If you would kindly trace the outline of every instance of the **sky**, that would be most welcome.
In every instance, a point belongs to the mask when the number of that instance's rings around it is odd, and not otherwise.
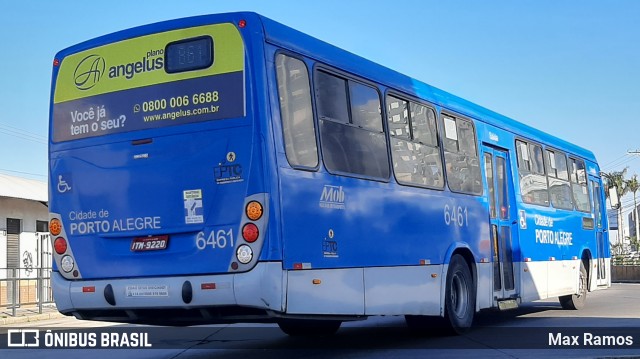
[[[628,177],[640,173],[640,155],[627,154],[640,148],[640,0],[522,0],[518,1],[430,0],[322,0],[180,0],[38,1],[32,0],[0,1],[0,82],[0,172],[45,181],[47,172],[47,143],[52,61],[59,50],[94,37],[140,25],[188,16],[235,11],[253,11],[349,51],[593,151],[603,171],[610,172],[628,167]],[[629,195],[623,202],[629,211],[634,204]]]

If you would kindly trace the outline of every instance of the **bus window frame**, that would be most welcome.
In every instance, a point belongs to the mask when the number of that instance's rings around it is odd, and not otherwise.
[[[382,97],[381,85],[377,83],[319,62],[315,62],[312,71],[312,99],[314,106],[314,115],[318,136],[318,140],[320,145],[319,150],[322,165],[327,173],[334,175],[367,180],[385,183],[389,183],[393,172],[389,149],[389,143],[387,135],[387,128],[385,122],[384,100]],[[352,81],[371,88],[376,91],[380,105],[381,133],[385,141],[385,150],[384,155],[387,159],[387,177],[379,177],[369,176],[357,173],[341,171],[327,168],[323,151],[324,146],[323,143],[320,122],[322,120],[357,129],[374,133],[371,129],[363,128],[352,123],[351,106],[349,82]],[[317,77],[319,72],[323,72],[328,75],[340,78],[345,81],[346,87],[348,118],[349,123],[343,123],[337,119],[325,118],[321,118],[317,98]]]
[[[517,182],[520,193],[521,201],[526,204],[531,205],[548,208],[552,207],[551,200],[549,190],[549,178],[547,168],[547,162],[545,158],[546,147],[543,143],[520,136],[515,136],[514,141],[514,146],[516,161],[516,168],[518,176]],[[525,196],[522,190],[521,181],[521,177],[520,158],[518,150],[519,142],[524,143],[526,147],[529,158],[528,162],[530,169],[526,169],[528,173],[534,175],[543,176],[545,180],[546,186],[547,200],[545,204],[537,202],[525,200]],[[531,146],[540,146],[542,153],[542,164],[544,173],[540,174],[534,172],[531,160],[532,155],[531,150]]]
[[[576,206],[574,201],[573,194],[571,187],[571,182],[570,178],[569,165],[568,155],[566,151],[550,146],[544,146],[543,150],[545,161],[549,161],[548,157],[548,153],[552,152],[555,158],[557,158],[560,152],[565,160],[566,169],[567,173],[567,180],[555,176],[551,176],[551,173],[549,172],[550,162],[546,162],[545,166],[547,173],[548,188],[549,198],[549,202],[552,207],[559,210],[576,211]],[[566,182],[569,186],[571,204],[571,208],[559,207],[555,205],[552,197],[551,196],[551,182],[552,178],[559,181]],[[557,166],[557,160],[555,165]]]
[[[569,173],[569,181],[571,188],[574,206],[574,210],[581,213],[592,213],[593,207],[592,200],[590,192],[589,183],[589,179],[586,164],[586,160],[578,156],[571,154],[567,154],[568,168],[571,163],[571,169]],[[586,188],[587,202],[589,207],[585,210],[578,208],[577,202],[574,193],[573,186],[576,185]],[[584,172],[584,183],[581,183],[577,172],[576,175],[576,182],[572,181],[572,174],[571,174],[573,163],[572,161],[581,162],[583,166]]]
[[[309,66],[308,59],[304,57],[285,50],[280,49],[275,52],[273,57],[274,75],[275,77],[274,82],[275,86],[273,90],[277,98],[277,108],[279,116],[280,135],[281,137],[282,146],[287,162],[291,168],[309,172],[317,172],[322,164],[320,137],[316,116],[314,89],[314,84],[312,76],[313,69],[313,65]],[[286,153],[286,141],[284,131],[284,126],[282,120],[282,113],[280,105],[280,96],[278,80],[277,65],[276,60],[279,55],[283,55],[301,61],[304,65],[307,71],[308,82],[309,86],[309,93],[311,101],[311,114],[316,146],[317,163],[315,167],[311,167],[299,165],[292,165]]]
[[[473,118],[442,107],[440,112],[436,114],[437,129],[439,127],[439,144],[441,148],[441,152],[443,163],[443,171],[445,175],[445,183],[450,192],[480,197],[485,196],[485,181],[481,164],[484,164],[484,158],[481,159],[480,152],[480,146],[477,128],[475,121],[480,121]],[[451,189],[449,182],[449,176],[446,168],[447,162],[446,163],[445,134],[441,131],[446,131],[444,123],[445,116],[466,121],[470,123],[472,128],[475,148],[475,155],[478,165],[478,172],[480,183],[481,191],[476,193]],[[458,142],[458,148],[456,153],[463,153],[459,151],[459,139],[455,141]],[[456,122],[456,132],[457,130],[457,120]]]
[[[434,190],[443,191],[447,185],[445,171],[444,154],[442,149],[443,145],[440,134],[440,125],[438,119],[439,113],[435,105],[427,101],[389,88],[384,94],[384,100],[383,104],[384,108],[383,121],[386,128],[387,142],[389,149],[389,155],[391,170],[394,179],[399,185],[404,186],[429,189]],[[387,96],[393,97],[407,102],[410,106],[412,102],[415,104],[423,106],[434,111],[435,117],[435,126],[436,144],[442,172],[443,184],[441,187],[431,186],[421,184],[413,182],[406,182],[398,180],[394,166],[393,154],[393,150],[391,147],[391,133],[389,129],[387,105]],[[413,137],[413,130],[411,120],[411,116],[409,116],[409,139],[406,141],[414,142]],[[420,142],[421,145],[426,146],[430,146]]]

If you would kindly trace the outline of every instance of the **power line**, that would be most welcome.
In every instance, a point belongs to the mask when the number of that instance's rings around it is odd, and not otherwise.
[[[0,132],[11,136],[30,141],[42,144],[47,144],[47,137],[22,129],[3,123],[0,123]]]
[[[602,164],[602,167],[609,167],[610,165],[611,164],[620,160],[628,156],[626,153],[621,156],[611,161]]]
[[[610,162],[608,165],[602,166],[603,171],[607,172],[611,170],[614,170],[622,166],[632,162],[638,160],[640,157],[632,156],[628,154],[625,154],[623,158]]]
[[[45,174],[41,174],[26,172],[13,170],[5,169],[0,168],[0,172],[5,172],[21,174],[33,176],[42,178],[46,178],[48,176]]]

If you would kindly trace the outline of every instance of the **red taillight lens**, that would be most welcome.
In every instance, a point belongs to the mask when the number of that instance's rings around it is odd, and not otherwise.
[[[245,240],[246,241],[250,243],[254,242],[258,239],[259,233],[258,227],[254,224],[252,223],[248,223],[243,226],[242,231],[242,235]]]
[[[67,247],[67,243],[65,239],[61,237],[58,237],[54,242],[54,248],[56,252],[56,253],[61,255],[66,252],[68,245]]]
[[[239,20],[238,25],[241,28],[245,28],[247,24],[246,20],[242,19],[243,20]]]

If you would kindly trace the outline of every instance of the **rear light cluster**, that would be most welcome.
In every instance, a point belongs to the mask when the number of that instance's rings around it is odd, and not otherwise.
[[[253,200],[245,206],[245,215],[249,222],[245,223],[242,228],[242,237],[246,243],[254,243],[259,239],[260,233],[259,227],[255,222],[260,220],[262,218],[264,211],[263,205],[259,201]],[[253,249],[247,244],[241,244],[236,250],[236,258],[238,262],[245,265],[250,263],[253,259],[254,255]],[[232,269],[237,269],[237,264],[235,267],[232,263]]]
[[[49,223],[49,232],[52,237],[54,250],[57,255],[61,256],[60,261],[60,267],[63,272],[67,274],[73,272],[72,275],[77,278],[79,274],[76,268],[75,262],[69,250],[68,242],[64,235],[61,221],[57,218],[52,218]]]

